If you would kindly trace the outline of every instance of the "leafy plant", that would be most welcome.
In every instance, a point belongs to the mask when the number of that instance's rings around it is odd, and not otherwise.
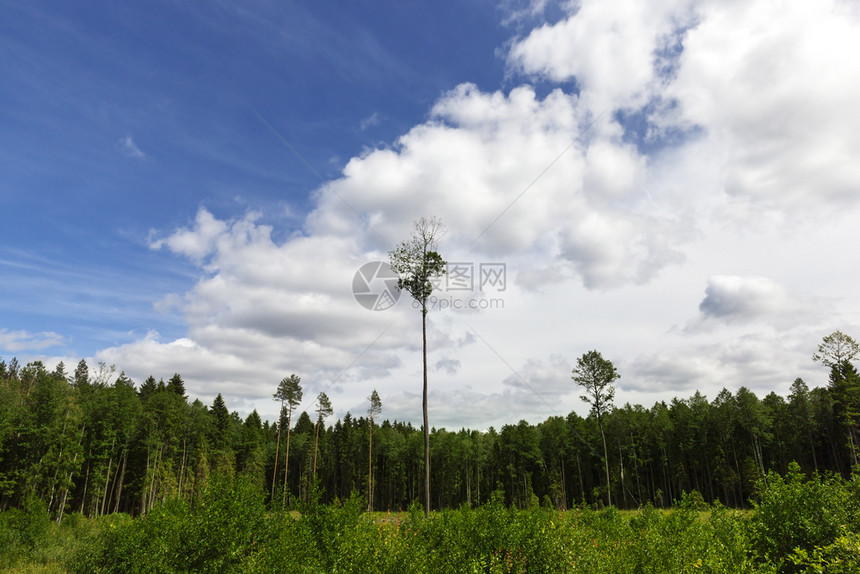
[[[758,500],[753,501],[755,512],[751,524],[755,548],[762,560],[769,560],[780,565],[781,571],[790,572],[798,571],[796,566],[786,559],[798,549],[807,553],[833,544],[843,530],[844,525],[857,520],[848,509],[857,504],[856,498],[850,505],[851,496],[842,478],[834,475],[822,477],[816,473],[807,478],[796,463],[791,463],[785,478],[774,472],[769,473],[757,482]]]

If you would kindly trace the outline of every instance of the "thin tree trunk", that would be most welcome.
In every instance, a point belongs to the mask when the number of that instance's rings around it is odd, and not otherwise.
[[[110,471],[112,464],[112,457],[113,456],[109,457],[109,462],[105,477],[105,484],[103,496],[102,500],[101,505],[98,512],[98,516],[104,516],[104,510],[107,499],[107,496],[110,484]]]
[[[426,307],[422,309],[422,329],[423,351],[423,399],[422,403],[423,411],[424,435],[425,489],[425,517],[429,518],[430,506],[430,453],[429,430],[428,403],[428,379],[427,356],[426,317],[427,312]]]
[[[185,471],[187,458],[187,436],[183,436],[183,453],[179,476],[178,487],[178,494],[181,499],[182,496],[183,480],[185,475]]]
[[[315,434],[314,453],[312,467],[312,479],[315,479],[316,471],[318,448],[319,430],[321,425],[321,421],[318,421],[316,427]]]
[[[123,454],[123,458],[122,469],[119,476],[116,495],[116,500],[114,508],[114,512],[118,512],[119,510],[125,471],[126,470],[127,454],[127,450],[124,450]]]
[[[852,457],[853,459],[853,465],[856,466],[858,465],[857,453],[857,449],[855,437],[855,431],[853,425],[849,427],[849,437]]]
[[[565,463],[564,456],[562,456],[561,461],[561,470],[562,492],[562,498],[561,503],[563,511],[567,509],[567,497],[566,482]]]
[[[61,523],[64,512],[67,496],[72,477],[72,471],[70,471],[64,490],[61,502],[57,522]],[[72,468],[74,468],[74,464],[77,458],[78,452],[76,451],[72,461]],[[83,430],[82,435],[83,437]]]
[[[813,459],[814,468],[816,472],[818,472],[817,459],[814,442],[812,437],[810,425],[807,420],[807,433],[811,448],[812,455]]]
[[[477,469],[476,477],[477,481],[476,490],[476,496],[477,504],[480,505],[482,500],[481,495],[481,483],[483,478],[480,464],[479,462]]]
[[[150,485],[150,489],[147,512],[154,507],[157,491],[156,486],[157,482],[157,478],[162,457],[163,447],[157,451],[152,470],[152,479]]]
[[[608,506],[612,506],[611,493],[611,488],[609,467],[608,460],[608,453],[604,430],[599,416],[598,420],[602,438],[603,443],[604,455],[605,468],[607,484],[607,490]]]
[[[48,505],[48,510],[50,511],[53,505],[54,496],[56,487],[57,478],[64,453],[61,447],[58,454],[57,463],[55,470],[54,475],[52,479],[52,483],[51,492]],[[67,409],[64,418],[63,427],[60,436],[65,436],[66,425],[68,417],[68,411]]]
[[[624,472],[623,460],[623,456],[620,444],[619,445],[619,450],[620,472],[620,478],[624,507],[627,508],[627,493],[625,489]]]
[[[82,497],[81,501],[80,512],[82,514],[84,513],[86,497],[87,493],[88,485],[88,479],[91,465],[88,461],[86,471],[85,480]]]
[[[737,452],[734,439],[732,441],[732,452],[733,458],[735,465],[735,469],[738,478],[736,482],[736,493],[735,497],[736,501],[741,501],[741,504],[743,504],[743,495],[742,476],[737,456]]]
[[[282,428],[283,418],[282,420],[283,401],[281,401],[281,406],[279,412],[279,421],[277,437],[276,442],[276,450],[274,464],[272,483],[272,487],[271,498],[274,498],[277,471],[279,451],[280,437]]]
[[[579,452],[577,450],[577,464],[579,479],[581,494],[581,503],[584,505],[586,502],[584,490],[583,476],[582,475],[581,464]]]
[[[146,481],[148,480],[151,481],[152,479],[150,472],[151,457],[151,453],[149,447],[147,447],[147,455],[146,468],[144,476],[144,486],[141,490],[141,497],[140,501],[141,505],[141,514],[145,514],[148,508],[147,495],[149,486]]]
[[[283,492],[282,507],[285,507],[288,488],[288,481],[287,483],[288,473],[289,451],[290,447],[291,421],[292,406],[291,404],[288,410],[287,425],[287,436],[285,452],[285,467],[284,474],[285,472],[283,487]]]
[[[369,419],[369,453],[368,476],[368,512],[372,511],[373,507],[373,496],[372,473],[372,437],[373,423],[372,410]]]

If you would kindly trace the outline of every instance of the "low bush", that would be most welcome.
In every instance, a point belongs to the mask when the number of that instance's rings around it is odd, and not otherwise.
[[[683,495],[670,512],[656,509],[648,503],[637,512],[621,512],[612,507],[595,510],[580,507],[564,513],[545,508],[521,510],[506,506],[498,496],[482,507],[437,511],[426,518],[418,503],[406,513],[391,515],[367,514],[361,496],[322,506],[313,495],[294,512],[267,509],[259,486],[244,480],[214,480],[193,502],[169,499],[137,519],[120,513],[91,520],[72,513],[59,525],[48,521],[47,514],[35,501],[24,508],[0,513],[0,570],[15,572],[226,572],[319,574],[328,573],[492,574],[533,573],[651,573],[706,572],[714,574],[797,572],[860,572],[860,536],[857,522],[859,482],[833,477],[804,477],[794,466],[784,478],[773,474],[760,483],[754,512],[733,511],[718,504],[702,512],[702,502],[696,495]]]
[[[781,572],[797,572],[799,568],[788,559],[797,549],[810,554],[817,548],[828,547],[834,543],[846,527],[856,532],[858,524],[858,506],[857,489],[840,477],[830,474],[823,477],[817,474],[806,477],[796,463],[792,463],[784,477],[774,472],[769,473],[757,482],[757,500],[752,501],[755,510],[751,523],[755,549],[761,561],[776,563]]]

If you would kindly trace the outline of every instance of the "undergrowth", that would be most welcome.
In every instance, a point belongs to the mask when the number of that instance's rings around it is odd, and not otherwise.
[[[196,500],[168,500],[140,518],[117,514],[90,520],[78,514],[68,514],[61,525],[49,521],[43,503],[30,499],[23,508],[0,512],[0,570],[6,572],[169,573],[173,572],[262,573],[490,573],[684,573],[857,572],[860,565],[860,525],[858,517],[860,482],[833,477],[804,477],[794,466],[785,477],[771,473],[760,482],[753,512],[738,512],[717,504],[704,510],[698,497],[685,494],[668,513],[648,504],[631,514],[611,507],[598,510],[579,508],[563,512],[545,509],[519,510],[504,505],[500,496],[481,507],[438,511],[426,518],[419,504],[396,515],[367,514],[361,496],[325,505],[316,502],[314,493],[293,512],[268,509],[261,488],[246,479],[214,480]]]

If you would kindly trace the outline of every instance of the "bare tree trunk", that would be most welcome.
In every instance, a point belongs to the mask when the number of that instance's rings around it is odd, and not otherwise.
[[[124,450],[123,455],[123,459],[122,468],[120,472],[118,481],[117,486],[116,495],[116,499],[114,507],[114,512],[118,512],[119,510],[125,471],[126,467],[127,457],[127,450]]]
[[[584,505],[586,502],[584,488],[583,478],[582,474],[580,456],[578,451],[577,454],[577,464],[579,480],[580,485],[581,497],[581,503]]]
[[[61,448],[58,454],[57,463],[52,481],[51,493],[48,504],[48,510],[50,511],[53,505],[54,495],[60,466],[62,462],[63,454],[63,449]],[[60,436],[65,436],[66,425],[68,417],[68,411],[67,409],[64,418],[63,427]]]
[[[146,468],[144,476],[144,484],[141,490],[140,505],[141,503],[141,514],[145,514],[148,508],[147,499],[148,485],[147,480],[151,480],[150,470],[151,458],[151,453],[149,447],[147,447],[147,455]]]
[[[619,443],[619,450],[620,472],[620,480],[622,492],[623,501],[625,509],[627,506],[627,492],[625,489],[624,473],[623,458],[622,449]]]
[[[564,456],[562,454],[561,461],[561,478],[562,494],[561,505],[563,510],[567,510],[567,487],[566,483],[565,462]]]
[[[857,441],[855,440],[854,429],[853,425],[848,428],[848,437],[850,441],[851,449],[851,456],[854,460],[854,466],[857,466]]]
[[[72,477],[72,471],[70,471],[64,490],[60,504],[60,507],[57,522],[61,523],[64,512],[67,496]],[[72,468],[74,468],[74,464],[77,458],[78,452],[76,451],[72,461]],[[83,437],[83,431],[82,434]]]
[[[465,473],[466,498],[468,507],[472,507],[471,485],[472,471],[471,457],[467,461]]]
[[[807,433],[811,448],[815,472],[818,472],[817,457],[815,449],[815,445],[812,436],[810,426],[807,421]]]
[[[183,481],[185,475],[185,471],[187,458],[187,436],[183,436],[183,455],[181,463],[178,484],[178,495],[181,499],[182,495]]]
[[[605,435],[600,417],[598,417],[598,420],[602,438],[604,453],[605,468],[607,485],[607,490],[608,506],[612,506],[611,493],[611,488],[609,467],[608,460],[608,453]]]
[[[372,511],[373,507],[373,496],[372,473],[372,441],[373,421],[372,410],[369,417],[369,453],[368,476],[368,512]]]
[[[321,425],[321,421],[318,421],[316,427],[315,434],[314,453],[312,467],[312,479],[315,479],[318,449],[319,429]]]
[[[428,379],[427,356],[426,317],[427,312],[425,307],[422,311],[422,328],[423,350],[423,399],[422,404],[423,410],[425,465],[425,517],[429,517],[430,507],[430,454],[429,431],[428,400]]]
[[[104,514],[104,510],[107,499],[107,496],[110,484],[110,471],[112,464],[112,457],[113,456],[109,457],[109,462],[106,473],[105,478],[105,484],[102,501],[99,509],[97,515],[102,517]]]
[[[87,462],[87,468],[81,502],[80,513],[82,514],[84,513],[86,497],[87,493],[88,485],[88,480],[90,469],[91,464]],[[91,516],[87,516],[88,518]]]
[[[288,488],[288,484],[287,480],[288,472],[289,452],[290,446],[291,421],[292,404],[288,410],[287,425],[287,438],[285,452],[285,472],[283,487],[283,495],[282,506],[285,506]]]
[[[273,472],[272,485],[271,498],[274,498],[277,471],[279,451],[280,438],[282,427],[283,422],[282,415],[283,405],[283,401],[281,401],[281,406],[279,412],[279,421],[277,437],[276,442],[276,449]]]

